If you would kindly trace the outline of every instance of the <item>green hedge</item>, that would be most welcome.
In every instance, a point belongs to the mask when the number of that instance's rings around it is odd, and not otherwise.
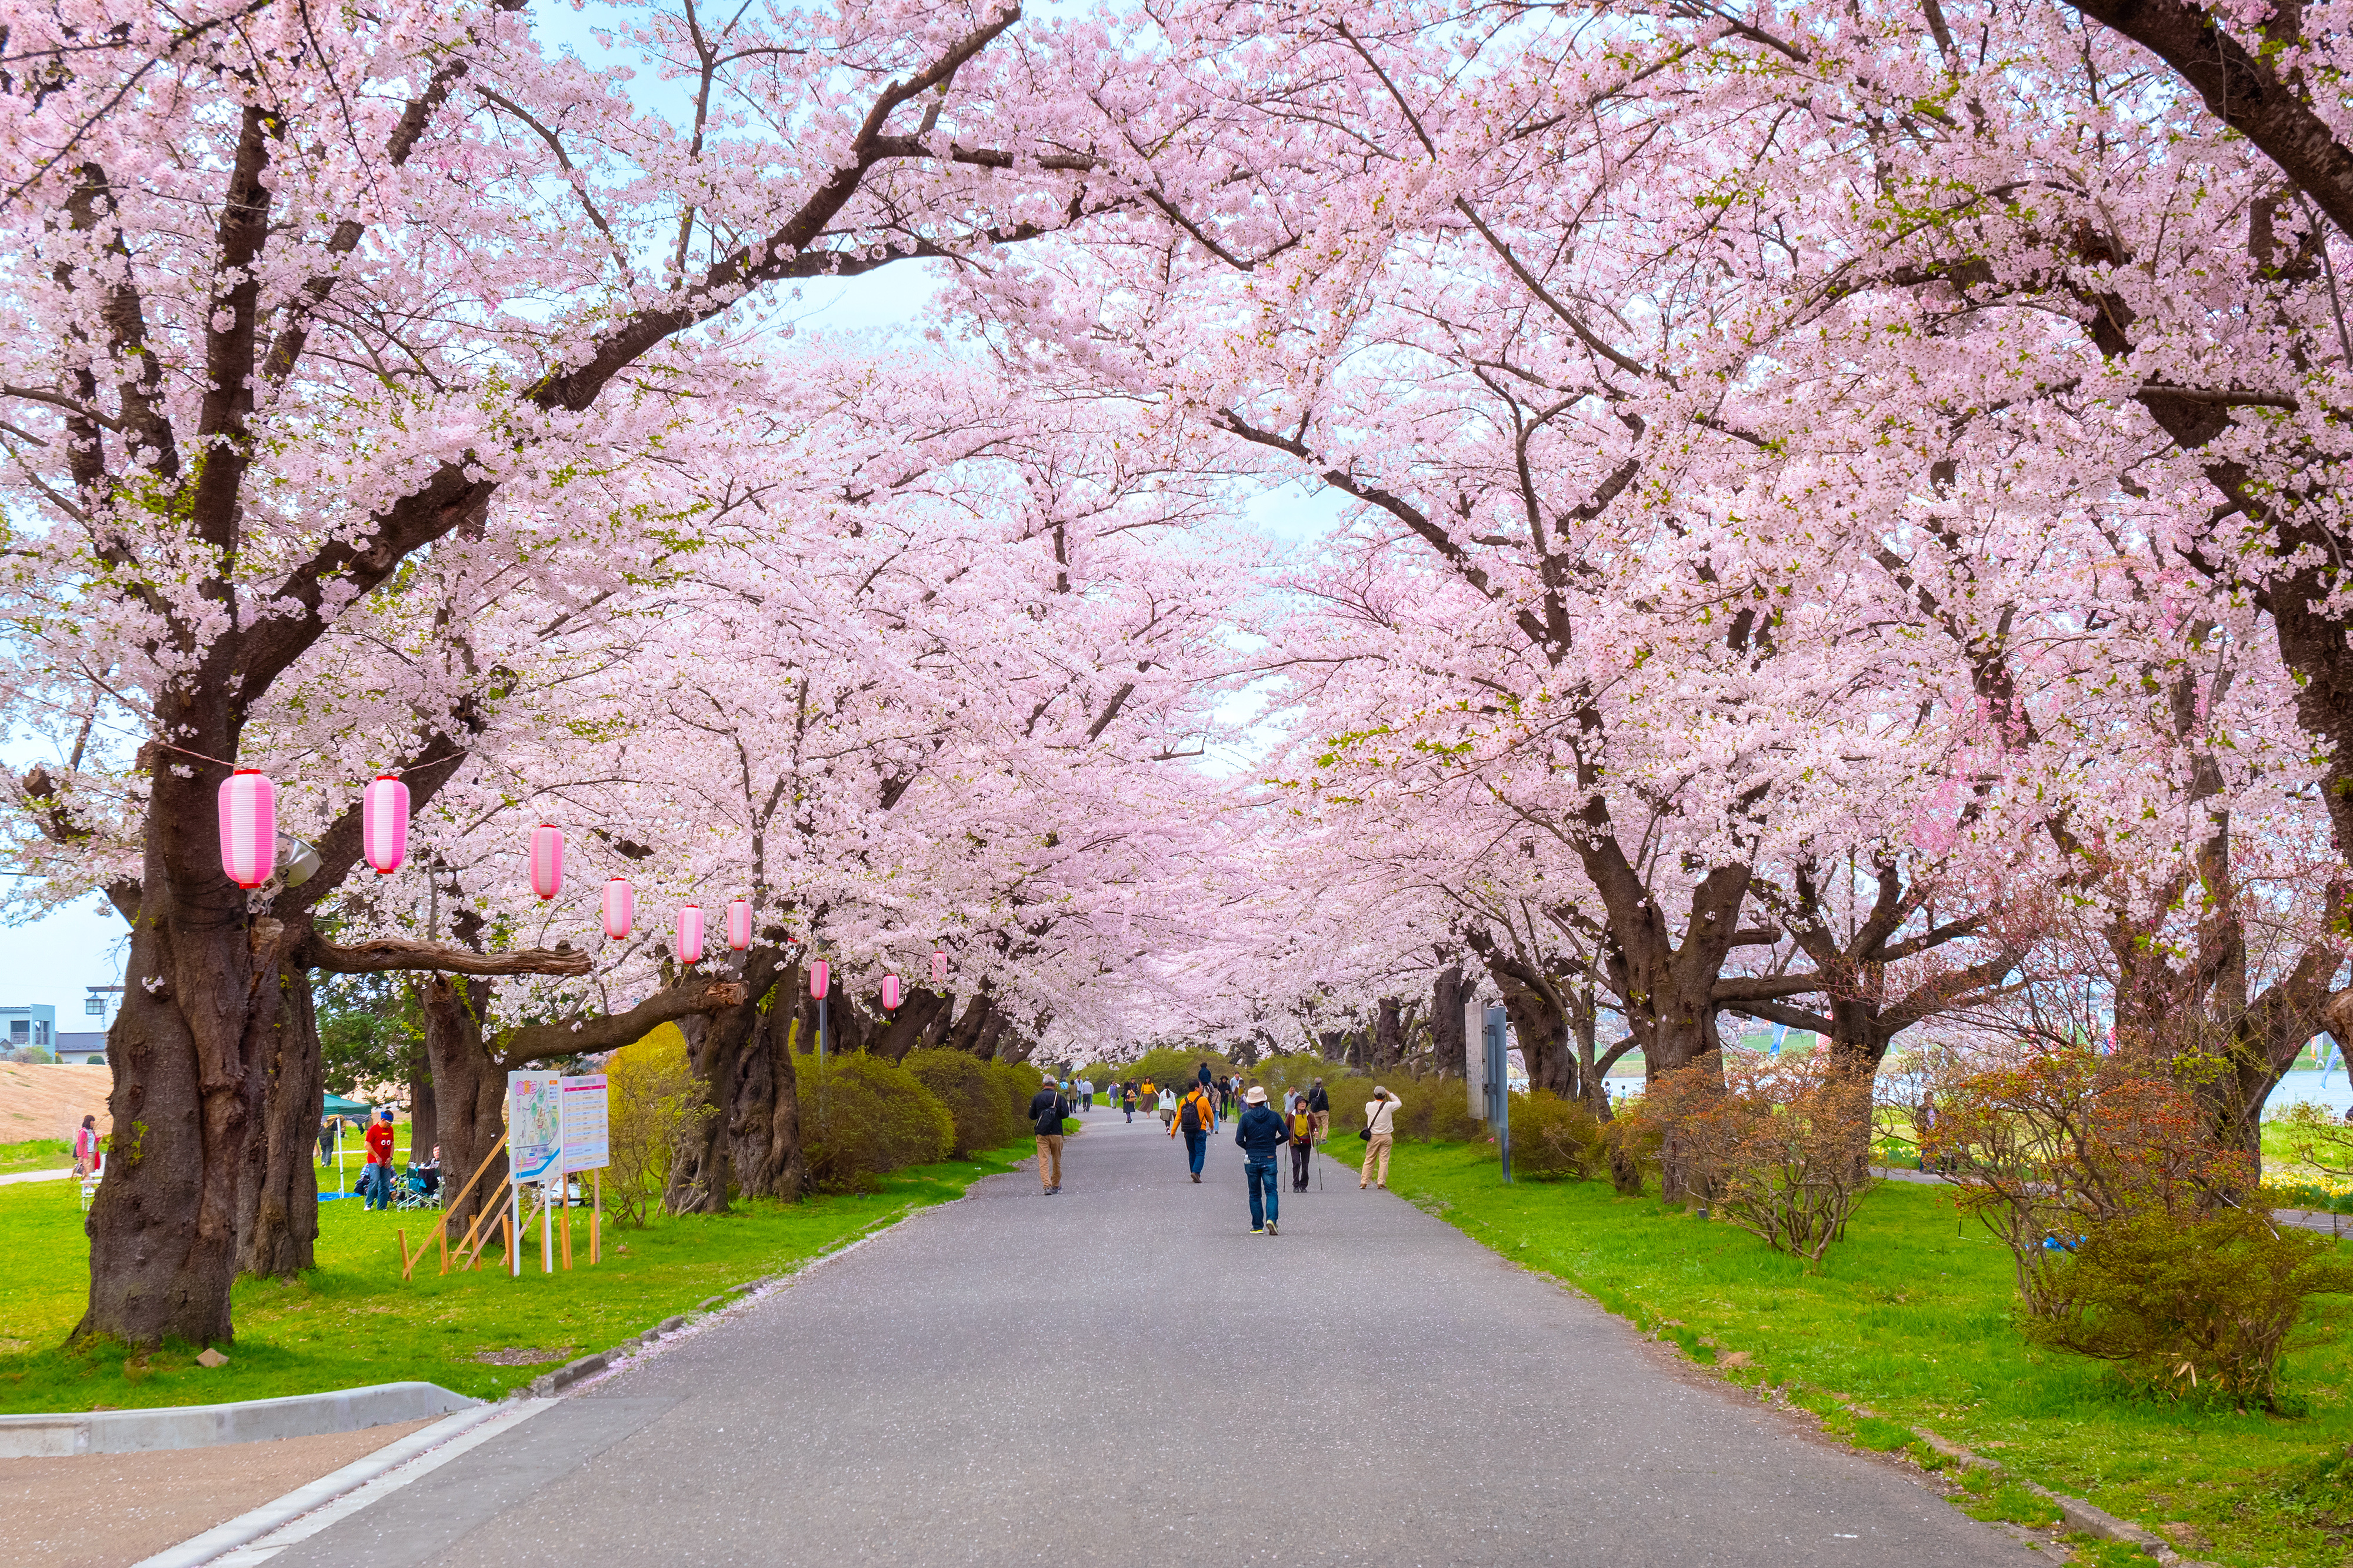
[[[811,1182],[822,1192],[873,1191],[883,1174],[904,1166],[931,1163],[946,1158],[956,1139],[952,1113],[913,1071],[882,1058],[852,1052],[820,1060],[810,1054],[794,1059],[804,1154]]]
[[[946,1049],[928,1049],[910,1053],[901,1064],[946,1108],[953,1123],[953,1154],[959,1159],[1008,1142],[1027,1131],[1027,1121],[1008,1105],[1007,1081],[995,1070],[998,1064],[985,1062],[967,1052]]]

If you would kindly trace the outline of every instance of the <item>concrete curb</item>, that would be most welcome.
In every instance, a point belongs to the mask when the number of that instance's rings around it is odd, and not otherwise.
[[[10,1415],[0,1416],[0,1458],[32,1458],[176,1449],[342,1433],[480,1407],[480,1403],[427,1382],[402,1382],[315,1394],[235,1403],[152,1409]]]
[[[2058,1510],[2064,1523],[2076,1531],[2139,1547],[2167,1568],[2207,1568],[2206,1564],[2180,1555],[2168,1541],[2145,1529],[2117,1518],[2083,1500],[2059,1494],[2032,1482],[2012,1477],[2025,1489],[2047,1500]],[[1983,1468],[2000,1476],[2006,1473],[2003,1466],[1953,1443],[1927,1428],[1916,1426],[1912,1429],[1920,1439],[1935,1451],[1964,1467]]]
[[[134,1568],[196,1568],[218,1560],[341,1500],[470,1433],[491,1436],[485,1428],[512,1424],[535,1411],[530,1407],[510,1408],[478,1404],[363,1458],[343,1468],[140,1562]]]

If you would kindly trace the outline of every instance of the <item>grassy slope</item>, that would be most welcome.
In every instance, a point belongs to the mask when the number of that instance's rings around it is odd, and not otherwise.
[[[0,1413],[164,1405],[257,1398],[417,1378],[485,1398],[533,1379],[551,1364],[511,1367],[479,1363],[475,1352],[521,1347],[563,1350],[563,1361],[611,1345],[731,1286],[791,1268],[907,1210],[955,1198],[978,1176],[1005,1169],[1032,1151],[1018,1143],[978,1159],[895,1172],[875,1194],[827,1197],[795,1205],[746,1201],[727,1217],[657,1217],[645,1231],[607,1229],[607,1258],[593,1269],[586,1265],[586,1215],[575,1211],[573,1271],[538,1274],[536,1245],[527,1249],[520,1280],[494,1271],[495,1243],[480,1271],[440,1277],[429,1257],[410,1283],[401,1282],[394,1229],[406,1226],[412,1248],[433,1221],[430,1213],[369,1213],[353,1200],[322,1205],[317,1269],[297,1282],[240,1281],[236,1293],[237,1342],[224,1368],[195,1367],[192,1348],[167,1348],[144,1357],[58,1349],[86,1303],[88,1247],[74,1183],[33,1183],[0,1187],[0,1234],[9,1238],[9,1268],[0,1274]]]
[[[35,1140],[0,1144],[0,1174],[37,1170],[69,1169],[73,1163],[70,1143],[64,1140]]]
[[[2316,1321],[2313,1343],[2291,1354],[2287,1380],[2301,1417],[2248,1415],[2130,1398],[2095,1363],[2025,1346],[2010,1325],[2014,1280],[2010,1256],[1974,1222],[1959,1222],[1944,1191],[1890,1183],[1871,1195],[1818,1276],[1728,1225],[1704,1223],[1651,1199],[1617,1199],[1604,1184],[1501,1184],[1489,1146],[1400,1143],[1390,1185],[1524,1267],[1566,1279],[1636,1324],[1678,1341],[1703,1362],[1744,1352],[1753,1363],[1728,1374],[1744,1383],[1772,1383],[1865,1447],[1900,1447],[1915,1424],[1999,1460],[2021,1475],[2149,1526],[2188,1521],[2215,1542],[2191,1554],[2232,1565],[2340,1565],[2353,1546],[2352,1348],[2329,1322]],[[1857,1403],[1886,1420],[1857,1422],[1839,1409]],[[2314,1318],[2341,1317],[2345,1300],[2332,1298]]]

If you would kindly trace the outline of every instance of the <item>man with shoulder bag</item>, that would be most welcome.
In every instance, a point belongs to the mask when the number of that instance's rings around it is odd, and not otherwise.
[[[1052,1195],[1060,1191],[1064,1138],[1062,1123],[1069,1113],[1069,1102],[1050,1078],[1044,1083],[1029,1103],[1037,1140],[1038,1162],[1043,1195]]]

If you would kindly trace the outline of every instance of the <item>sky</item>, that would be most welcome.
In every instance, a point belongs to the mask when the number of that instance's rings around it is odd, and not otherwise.
[[[92,1017],[84,1013],[89,986],[121,984],[129,936],[123,921],[96,895],[26,924],[0,928],[0,1005],[47,1005],[56,1007],[60,1032],[102,1029],[112,1016]],[[885,338],[913,330],[940,290],[940,280],[931,264],[899,265],[853,279],[806,283],[789,315],[800,331]],[[1293,483],[1240,499],[1243,515],[1250,524],[1284,546],[1303,544],[1330,529],[1337,515],[1336,498]],[[594,64],[608,58],[590,37],[588,27],[613,9],[599,5],[573,9],[559,5],[537,11],[545,30]],[[0,749],[0,758],[17,769],[52,759],[45,747],[18,739]],[[1248,765],[1248,758],[1222,753],[1214,763],[1219,772]]]

